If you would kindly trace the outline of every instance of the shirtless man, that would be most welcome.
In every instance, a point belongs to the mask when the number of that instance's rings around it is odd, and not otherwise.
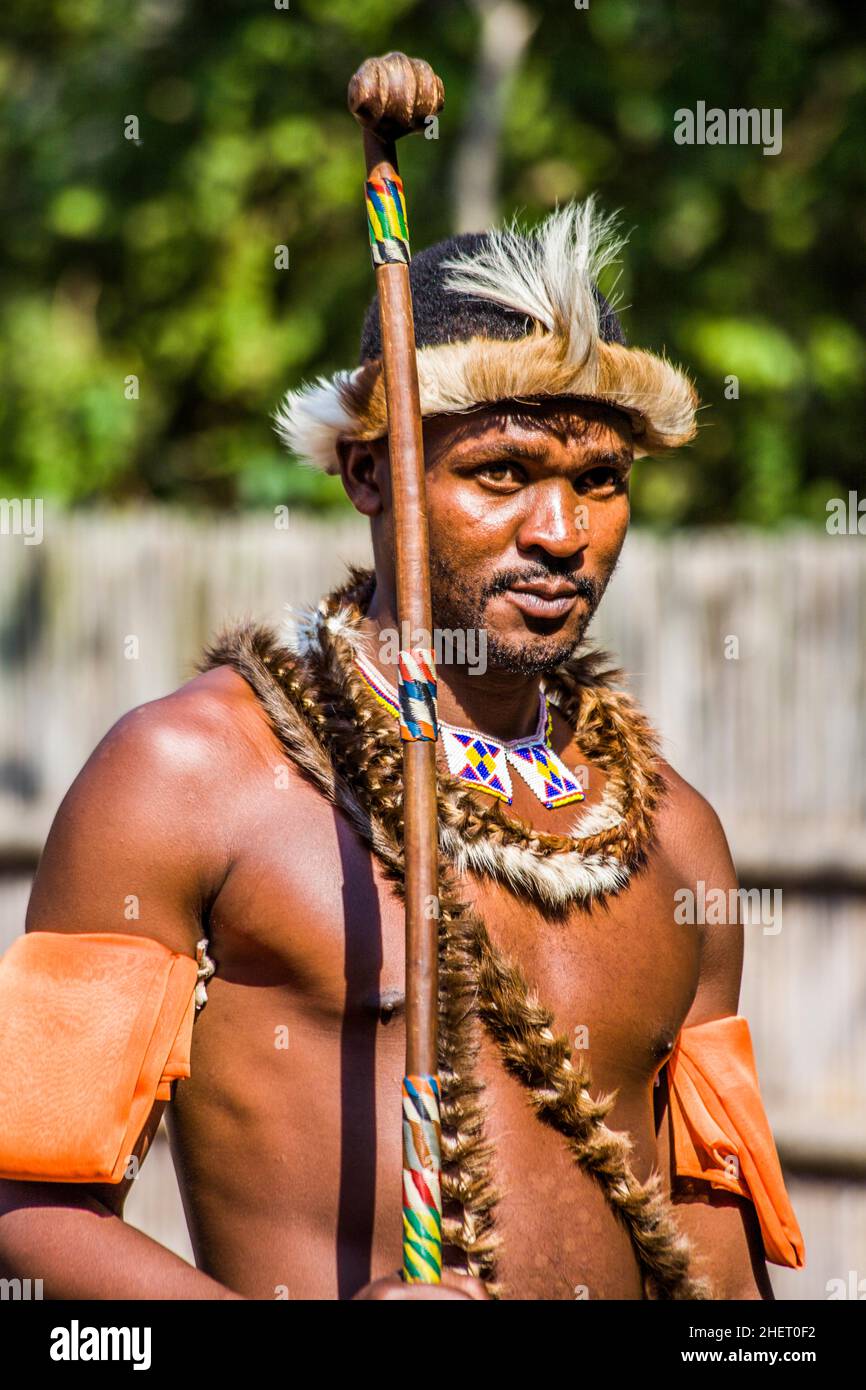
[[[403,916],[395,891],[346,818],[287,760],[256,695],[234,668],[216,664],[166,697],[129,711],[105,736],[67,794],[50,832],[29,903],[27,931],[141,933],[188,957],[204,935],[217,968],[193,1034],[191,1077],[175,1084],[173,1104],[156,1103],[136,1151],[143,1157],[164,1111],[198,1268],[194,1268],[122,1220],[128,1186],[0,1183],[0,1273],[40,1273],[49,1298],[235,1298],[384,1299],[487,1298],[482,1281],[448,1272],[439,1288],[401,1281],[399,1086],[403,1070]],[[439,671],[439,718],[507,741],[527,735],[537,718],[540,678],[578,644],[619,555],[628,524],[634,417],[603,402],[559,397],[425,417],[434,622],[448,628],[483,623],[488,642],[485,674],[446,664]],[[466,893],[483,914],[491,940],[514,958],[555,1014],[557,1031],[587,1030],[594,1093],[617,1092],[606,1124],[633,1137],[632,1169],[642,1182],[658,1167],[692,1247],[693,1273],[708,1276],[718,1299],[772,1299],[756,1212],[747,1197],[673,1179],[665,1063],[682,1027],[737,1014],[743,949],[742,926],[679,926],[673,916],[674,893],[699,880],[727,891],[737,883],[722,827],[707,801],[663,763],[665,790],[646,863],[622,888],[554,923],[492,881],[466,875]],[[530,1299],[641,1299],[643,1282],[632,1242],[593,1178],[576,1166],[560,1136],[531,1113],[524,1090],[481,1029],[479,1064],[502,1196],[498,1211],[507,1297]],[[336,445],[344,483],[353,505],[371,521],[377,586],[363,625],[379,673],[394,683],[377,638],[396,629],[387,441],[343,438]],[[576,744],[569,723],[554,710],[552,744],[567,768],[588,767],[585,809],[598,807],[607,778]],[[547,807],[515,776],[512,812],[542,830],[569,833],[576,806]],[[122,906],[132,892],[141,903],[138,920],[127,921]],[[288,1048],[273,1046],[279,1029],[287,1029]]]

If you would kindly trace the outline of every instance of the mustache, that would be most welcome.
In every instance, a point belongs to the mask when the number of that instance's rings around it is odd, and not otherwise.
[[[552,564],[548,565],[539,564],[520,569],[508,569],[500,571],[484,586],[481,597],[485,600],[501,595],[516,584],[562,578],[566,579],[579,596],[591,602],[597,601],[601,596],[601,587],[597,581],[582,573],[573,574],[567,564],[560,566]]]

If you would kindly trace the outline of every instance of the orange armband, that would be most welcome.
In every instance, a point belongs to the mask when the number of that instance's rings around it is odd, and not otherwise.
[[[154,939],[109,933],[75,934],[36,932],[17,938],[0,962],[0,1177],[20,1180],[119,1183],[155,1101],[171,1099],[171,1081],[190,1075],[190,1052],[199,967],[196,959],[177,954]]]
[[[804,1242],[785,1187],[775,1144],[762,1102],[748,1023],[743,1016],[732,1016],[682,1029],[668,1064],[670,1105],[673,1133],[674,1166],[678,1175],[707,1180],[712,1186],[745,1196],[753,1202],[760,1225],[766,1257],[772,1263],[801,1269],[805,1262]]]

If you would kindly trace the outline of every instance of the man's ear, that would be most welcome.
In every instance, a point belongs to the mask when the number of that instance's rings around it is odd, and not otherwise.
[[[380,515],[384,509],[385,501],[382,492],[381,481],[388,471],[376,466],[381,460],[384,441],[365,441],[338,439],[336,445],[343,485],[352,504],[360,513],[369,517]]]

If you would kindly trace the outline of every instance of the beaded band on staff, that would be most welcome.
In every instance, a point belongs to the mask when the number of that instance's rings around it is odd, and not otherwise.
[[[401,738],[405,741],[436,741],[438,737],[437,710],[436,700],[437,688],[434,654],[430,649],[415,649],[410,651],[400,651],[398,661],[398,673],[399,727]]]
[[[402,1084],[403,1128],[403,1277],[405,1282],[438,1283],[441,1279],[442,1253],[441,1136],[440,1109],[440,1089],[438,1076],[404,1076]]]
[[[373,265],[377,266],[392,263],[408,264],[410,260],[409,239],[405,201],[402,181],[398,175],[387,178],[370,179],[365,182],[365,191],[368,227]]]

